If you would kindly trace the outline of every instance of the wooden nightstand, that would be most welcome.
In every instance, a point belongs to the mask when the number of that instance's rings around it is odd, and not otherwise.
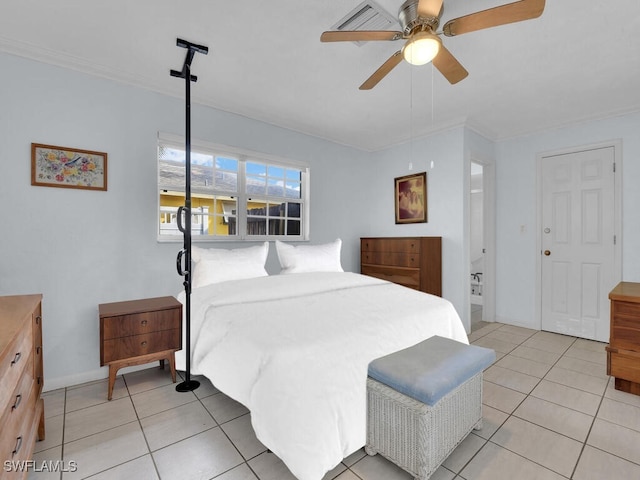
[[[182,304],[172,296],[102,304],[99,305],[100,328],[100,366],[109,365],[108,400],[111,400],[117,371],[123,367],[147,363],[158,360],[162,369],[166,358],[169,362],[172,379],[175,384],[176,380],[174,353],[182,348]]]
[[[628,282],[620,282],[609,294],[611,304],[610,323],[610,339],[609,346],[605,348],[607,352],[607,374],[615,377],[615,389],[634,394],[640,396],[640,283]]]

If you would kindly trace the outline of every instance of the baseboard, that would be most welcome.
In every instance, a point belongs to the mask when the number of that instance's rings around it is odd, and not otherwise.
[[[75,387],[85,383],[93,382],[108,379],[108,367],[102,367],[99,369],[61,377],[48,378],[45,373],[45,379],[43,388],[43,392],[51,391],[63,388]],[[118,370],[118,376],[124,374],[146,369],[150,368],[157,367],[157,362],[128,367]]]
[[[498,316],[496,314],[495,321],[496,322],[505,324],[534,330],[540,330],[539,326],[534,326],[529,323],[527,323],[516,321],[510,318]]]

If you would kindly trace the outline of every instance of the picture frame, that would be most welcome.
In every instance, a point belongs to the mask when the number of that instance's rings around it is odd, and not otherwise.
[[[107,153],[73,148],[31,143],[31,185],[39,186],[107,191]]]
[[[419,173],[398,177],[394,179],[395,191],[395,224],[420,223],[427,223],[427,177],[426,172]]]

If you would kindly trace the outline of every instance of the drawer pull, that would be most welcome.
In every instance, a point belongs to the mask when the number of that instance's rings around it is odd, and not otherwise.
[[[141,323],[142,326],[146,326],[148,322],[147,320],[142,320]]]
[[[36,325],[39,325],[41,321],[42,318],[39,314],[35,319]]]
[[[41,352],[41,348],[42,348],[41,346],[37,346],[36,349],[36,353],[38,356]]]
[[[142,347],[146,347],[147,345],[147,341],[142,341],[141,344]]]
[[[12,411],[16,409],[17,409],[20,404],[22,399],[22,395],[21,394],[17,394],[15,398],[16,399],[14,403],[11,408]]]
[[[11,363],[11,367],[12,366],[18,362],[20,360],[21,356],[21,352],[17,352],[14,357],[14,358]]]
[[[12,457],[16,455],[20,450],[22,445],[22,436],[18,436],[16,440],[16,445],[13,451],[12,452]]]

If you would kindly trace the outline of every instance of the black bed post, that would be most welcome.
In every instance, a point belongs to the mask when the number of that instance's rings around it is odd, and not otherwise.
[[[186,96],[185,103],[186,108],[185,113],[186,120],[185,141],[186,160],[185,167],[185,205],[178,208],[177,216],[178,228],[183,234],[184,239],[183,248],[177,255],[177,268],[179,275],[184,276],[185,300],[185,329],[186,337],[183,341],[186,358],[186,379],[175,387],[178,392],[192,391],[198,388],[200,383],[190,378],[190,343],[191,283],[192,279],[191,272],[192,263],[191,258],[191,155],[190,95],[190,82],[197,82],[197,77],[190,73],[191,64],[193,57],[196,52],[206,55],[208,51],[208,47],[194,44],[178,38],[177,46],[188,49],[182,71],[171,70],[169,75],[185,79]],[[182,214],[185,218],[184,227],[182,223]]]

